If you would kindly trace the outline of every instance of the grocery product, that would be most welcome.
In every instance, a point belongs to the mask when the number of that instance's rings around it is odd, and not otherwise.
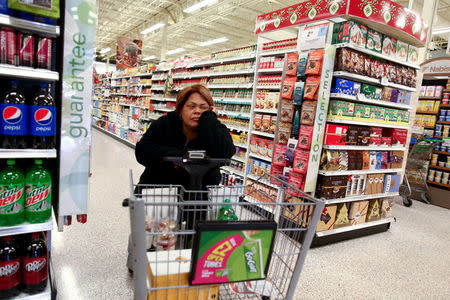
[[[306,80],[304,91],[304,95],[303,98],[306,99],[311,100],[315,99],[315,96],[319,89],[321,77],[319,76],[308,76]]]
[[[295,52],[293,53],[289,53],[287,57],[287,64],[286,75],[293,75],[295,76],[297,72],[298,54],[299,53]]]
[[[35,49],[34,44],[34,36],[30,34],[24,33],[19,33],[18,36],[19,64],[22,66],[34,67],[34,50]]]
[[[17,60],[16,36],[16,32],[10,28],[4,27],[0,27],[0,63],[5,64],[15,65]]]
[[[2,238],[0,246],[0,299],[8,299],[15,296],[20,293],[19,286],[21,282],[21,262],[19,253],[13,240],[11,236],[6,236]]]
[[[26,215],[26,220],[30,223],[41,223],[46,221],[51,217],[52,195],[52,179],[50,174],[42,165],[42,160],[36,159],[35,164],[28,172],[26,176],[26,203],[25,207]]]
[[[306,68],[308,60],[309,54],[309,52],[303,52],[299,53],[297,69],[297,76],[300,77],[305,76]]]
[[[234,209],[232,207],[229,203],[231,202],[230,199],[225,199],[224,202],[227,203],[220,207],[218,215],[218,220],[232,221],[237,220],[238,220],[238,218],[235,213]]]
[[[33,294],[41,292],[46,288],[48,279],[48,257],[47,246],[44,240],[41,238],[39,233],[32,233],[31,238],[25,247],[24,255],[23,260],[23,289],[26,293]]]
[[[325,51],[324,49],[320,49],[318,50],[310,51],[305,73],[307,75],[320,75],[322,71],[322,64]]]
[[[45,37],[40,37],[37,39],[36,48],[37,46],[36,53],[36,67],[39,68],[46,69],[50,70],[52,66],[52,39]]]
[[[53,98],[48,91],[49,86],[45,84],[41,84],[40,89],[33,99],[32,104],[29,109],[30,111],[30,116],[29,133],[31,137],[31,143],[33,148],[42,149],[52,149],[56,148],[56,104]]]
[[[25,213],[24,209],[25,203],[25,194],[24,190],[25,180],[23,173],[15,166],[15,160],[9,159],[11,160],[7,160],[7,167],[0,172],[0,186],[1,190],[0,197],[0,226],[14,226],[23,222]]]
[[[370,28],[369,27],[367,35],[366,48],[373,51],[381,53],[382,52],[382,48],[383,34],[380,33]]]

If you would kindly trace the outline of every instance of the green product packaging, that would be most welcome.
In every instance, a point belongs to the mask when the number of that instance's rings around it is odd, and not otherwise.
[[[301,77],[306,75],[305,73],[309,55],[309,52],[301,52],[298,57],[297,74],[298,77]]]
[[[408,45],[408,56],[407,61],[411,63],[417,64],[418,62],[418,48],[414,46],[410,45]]]
[[[386,109],[382,107],[375,106],[371,106],[370,109],[371,111],[370,115],[370,119],[374,122],[381,122],[381,123],[385,122],[385,119]]]
[[[50,173],[42,166],[42,160],[37,159],[34,166],[28,171],[26,178],[26,220],[30,223],[43,223],[50,219],[51,215],[52,199],[52,181]]]
[[[361,93],[365,95],[367,99],[375,99],[376,95],[376,87],[368,84],[362,84],[361,89]],[[381,90],[380,92],[380,99],[381,97]]]
[[[37,0],[30,1],[18,0],[8,0],[8,8],[22,11],[42,16],[58,19],[60,18],[60,1],[58,0],[37,1]],[[92,20],[93,23],[97,20],[88,14],[92,11],[87,2],[85,2],[77,8],[79,19],[86,19],[86,21]],[[93,11],[96,11],[95,7]]]
[[[356,119],[367,120],[371,118],[371,107],[367,105],[361,104],[355,104],[355,112],[354,116]]]
[[[373,51],[380,53],[381,53],[382,49],[383,35],[380,33],[374,30],[369,28],[368,31],[367,35],[366,48]]]
[[[0,226],[12,226],[20,224],[24,222],[24,218],[25,212],[24,208],[25,204],[25,194],[24,190],[25,180],[23,173],[15,166],[15,160],[7,160],[7,167],[0,172]]]
[[[386,108],[385,117],[385,121],[389,122],[390,123],[396,123],[398,118],[398,110],[389,108]]]
[[[398,118],[397,122],[403,124],[409,124],[410,111],[405,111],[401,110],[399,111],[398,112]]]
[[[343,101],[338,101],[332,100],[331,102],[330,100],[329,116],[333,117],[337,117],[352,118],[354,115],[355,110],[355,106],[354,103],[347,102]]]

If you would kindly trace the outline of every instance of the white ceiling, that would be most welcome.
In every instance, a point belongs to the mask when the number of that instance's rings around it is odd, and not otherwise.
[[[123,36],[133,39],[143,39],[143,56],[155,55],[158,60],[161,58],[162,38],[164,31],[167,31],[167,50],[173,50],[181,47],[187,50],[184,52],[166,56],[166,59],[173,59],[183,55],[200,56],[225,49],[229,49],[249,45],[256,42],[257,38],[254,33],[255,21],[258,15],[289,6],[303,1],[299,0],[218,0],[212,4],[191,14],[187,14],[182,11],[200,0],[99,0],[99,15],[96,37],[96,45],[97,51],[109,47],[113,50],[107,54],[114,56],[117,36]],[[437,22],[435,28],[446,27],[450,26],[450,0],[440,0]],[[203,47],[199,47],[198,43],[226,36],[228,41],[224,43]],[[142,30],[162,21],[168,25],[146,35],[139,34]],[[413,9],[421,14],[423,3],[429,0],[415,0]]]

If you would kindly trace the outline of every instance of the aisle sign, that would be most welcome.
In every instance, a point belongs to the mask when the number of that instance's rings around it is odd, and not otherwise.
[[[95,30],[97,22],[96,0],[67,0],[65,7],[64,46],[63,80],[62,89],[62,117],[61,134],[60,169],[59,203],[58,212],[60,218],[69,215],[83,214],[87,213],[87,203],[89,196],[88,182],[91,139],[91,100],[93,92],[93,61]]]
[[[437,58],[429,60],[421,64],[421,69],[424,75],[441,75],[445,76],[446,75],[450,75],[450,58],[446,57],[442,57],[444,58]]]

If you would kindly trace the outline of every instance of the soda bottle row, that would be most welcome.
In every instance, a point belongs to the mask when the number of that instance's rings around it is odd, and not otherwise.
[[[51,38],[40,36],[34,34],[22,32],[6,27],[0,27],[0,63],[18,66],[32,67],[51,70],[52,64],[52,48],[53,41]]]
[[[48,280],[48,255],[46,239],[43,233],[35,232],[35,233],[18,236],[6,236],[0,239],[0,299],[4,299],[16,296],[21,292],[31,294],[35,294],[41,292],[46,288]]]
[[[1,148],[12,149],[22,149],[26,148],[43,149],[52,149],[56,148],[56,104],[49,92],[49,84],[41,84],[39,89],[33,98],[27,100],[19,88],[18,82],[12,80],[11,88],[1,100],[0,105],[1,116],[0,121],[0,130]]]
[[[13,226],[18,225],[26,221],[30,223],[43,223],[50,219],[52,203],[52,180],[50,172],[44,168],[40,159],[36,159],[33,166],[30,168],[25,176],[21,169],[17,167],[15,160],[11,159],[7,161],[7,167],[0,171],[0,226]]]

